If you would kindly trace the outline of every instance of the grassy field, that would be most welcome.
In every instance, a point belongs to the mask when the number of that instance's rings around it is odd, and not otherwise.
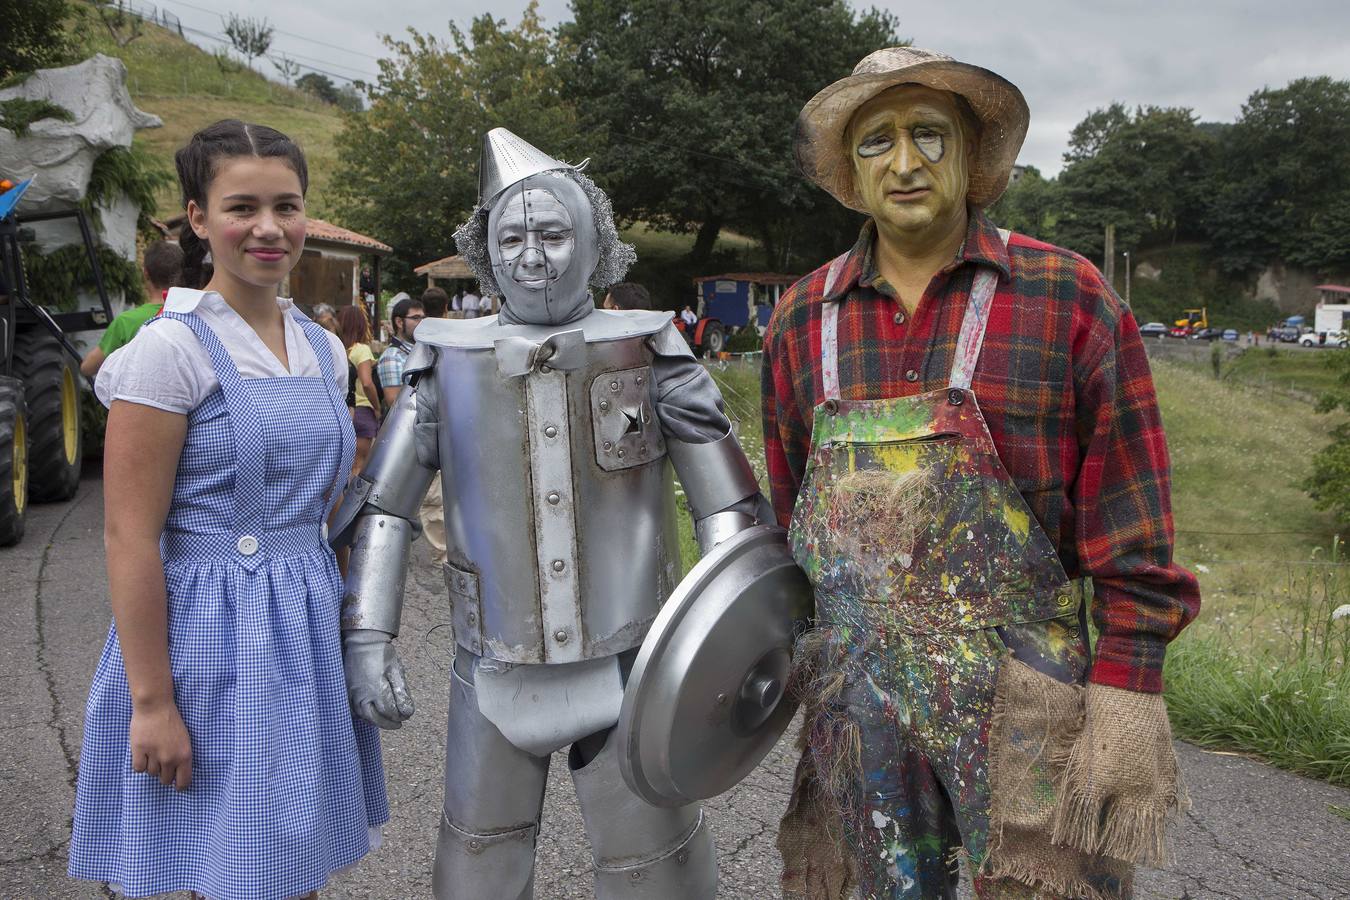
[[[127,86],[138,108],[161,117],[165,127],[141,131],[134,140],[161,160],[169,172],[173,170],[172,155],[197,129],[223,118],[238,118],[275,127],[296,139],[306,152],[311,174],[309,205],[311,212],[322,219],[332,208],[325,193],[336,163],[336,138],[341,122],[339,110],[304,93],[273,82],[239,63],[222,64],[215,57],[170,31],[146,22],[142,34],[124,47],[117,47],[103,27],[88,29],[88,53],[99,52],[120,58],[127,67]],[[169,187],[158,195],[158,215],[165,218],[181,211],[175,189]],[[255,67],[271,67],[265,60],[254,60]]]

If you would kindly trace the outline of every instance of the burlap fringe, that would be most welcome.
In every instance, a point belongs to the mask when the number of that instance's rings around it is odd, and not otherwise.
[[[1019,888],[1030,888],[1037,891],[1043,891],[1055,897],[1074,898],[1078,900],[1120,900],[1120,896],[1100,891],[1096,886],[1081,878],[1048,873],[1028,860],[1022,859],[996,858],[992,853],[980,871],[983,876],[993,880],[1006,879],[1015,882]],[[997,891],[991,896],[999,897]]]
[[[783,897],[805,900],[842,900],[851,896],[857,883],[856,864],[848,849],[844,831],[855,783],[861,771],[861,732],[855,723],[839,712],[846,677],[836,659],[826,658],[831,648],[824,630],[813,630],[800,637],[795,648],[788,690],[804,706],[804,721],[797,745],[802,752],[795,777],[791,802],[782,820],[777,843],[784,865],[782,881]]]

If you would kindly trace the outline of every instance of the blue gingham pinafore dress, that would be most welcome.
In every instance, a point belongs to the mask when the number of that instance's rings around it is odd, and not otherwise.
[[[192,329],[210,355],[220,386],[191,413],[161,546],[168,599],[168,638],[176,702],[192,741],[191,787],[181,793],[131,769],[128,734],[132,709],[115,625],[97,666],[87,707],[69,862],[71,876],[109,882],[130,897],[191,889],[214,900],[293,898],[323,886],[330,873],[360,859],[370,848],[369,829],[389,820],[377,728],[350,713],[343,675],[339,622],[343,582],[321,532],[334,485],[341,485],[354,457],[354,433],[347,408],[335,385],[332,347],[322,328],[294,311],[321,365],[322,378],[295,376],[243,379],[219,339],[198,315],[164,312]]]

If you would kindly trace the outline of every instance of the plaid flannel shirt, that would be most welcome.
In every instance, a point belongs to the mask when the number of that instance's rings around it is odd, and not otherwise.
[[[403,373],[411,348],[396,338],[391,338],[390,344],[381,355],[377,364],[377,370],[381,385],[385,388],[401,386]]]
[[[908,396],[946,387],[965,306],[979,265],[998,270],[999,283],[972,386],[1003,464],[1053,544],[1071,578],[1092,577],[1094,589],[1093,617],[1100,633],[1090,678],[1093,682],[1143,692],[1160,692],[1165,646],[1198,614],[1200,599],[1195,577],[1172,561],[1173,525],[1170,504],[1170,463],[1145,350],[1133,316],[1091,263],[1078,255],[1015,233],[1005,248],[994,225],[979,210],[972,210],[966,240],[954,260],[933,278],[912,316],[906,314],[894,290],[879,276],[873,260],[874,224],[869,220],[846,259],[829,299],[841,298],[838,325],[840,395],[853,401]],[[827,264],[796,283],[777,304],[763,342],[763,432],[774,508],[782,525],[788,524],[809,452],[813,410],[823,399],[820,365],[821,322]]]

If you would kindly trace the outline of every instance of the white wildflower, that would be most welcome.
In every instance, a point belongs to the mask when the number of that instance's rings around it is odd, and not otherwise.
[[[1210,574],[1210,568],[1203,564],[1196,564],[1194,567],[1197,572],[1203,574]]]
[[[1343,604],[1334,610],[1331,615],[1332,620],[1337,620],[1343,618],[1350,618],[1350,604]]]

